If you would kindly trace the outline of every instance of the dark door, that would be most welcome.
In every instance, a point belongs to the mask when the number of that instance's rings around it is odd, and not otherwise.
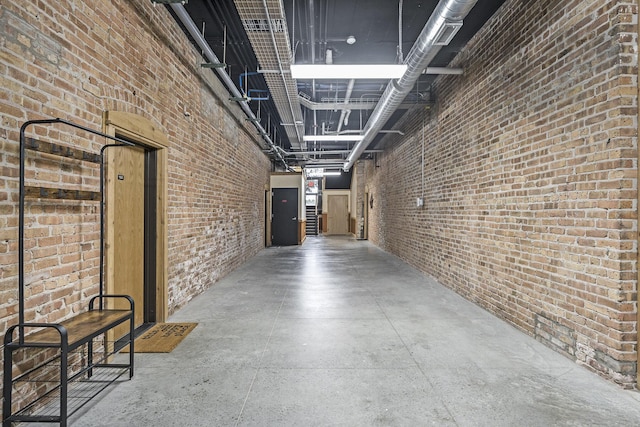
[[[272,226],[272,244],[277,246],[294,245],[298,243],[298,188],[273,188],[272,213],[273,213]]]

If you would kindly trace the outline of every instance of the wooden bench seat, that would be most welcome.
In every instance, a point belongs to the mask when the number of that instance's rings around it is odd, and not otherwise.
[[[56,324],[26,324],[40,329],[25,336],[24,342],[23,346],[35,346],[56,347],[61,345],[61,334],[55,325],[63,327],[67,334],[67,344],[70,349],[74,348],[101,334],[114,327],[114,326],[127,320],[132,314],[132,310],[94,310],[78,314],[72,318]]]

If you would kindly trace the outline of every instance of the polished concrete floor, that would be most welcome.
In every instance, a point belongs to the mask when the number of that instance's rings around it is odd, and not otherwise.
[[[301,247],[268,248],[179,311],[169,320],[199,322],[197,328],[170,354],[136,354],[137,369],[133,379],[116,384],[73,418],[73,426],[520,426],[640,426],[640,393],[619,388],[548,348],[369,243],[345,238],[309,238]]]

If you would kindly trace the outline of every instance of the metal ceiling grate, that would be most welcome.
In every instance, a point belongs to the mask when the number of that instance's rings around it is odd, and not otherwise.
[[[298,92],[296,82],[288,73],[292,55],[283,4],[280,0],[234,0],[235,4],[261,69],[266,71],[264,77],[274,102],[279,113],[292,148],[299,149],[302,142],[300,137],[304,132],[302,110],[297,96]],[[279,74],[280,67],[285,71],[284,75]],[[268,8],[269,18],[265,10],[265,2]],[[269,26],[270,21],[273,28],[272,36]]]
[[[266,32],[270,31],[269,21],[265,19],[247,19],[242,21],[245,31],[250,32]],[[286,32],[286,22],[282,19],[272,19],[271,23],[274,32]]]

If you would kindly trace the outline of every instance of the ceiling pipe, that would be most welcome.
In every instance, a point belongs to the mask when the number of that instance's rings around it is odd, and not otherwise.
[[[192,37],[201,49],[208,60],[213,64],[220,64],[219,60],[198,29],[192,20],[182,4],[170,4],[171,7],[187,30]],[[277,146],[271,139],[268,134],[246,102],[240,102],[239,105],[256,128],[275,154],[278,160],[282,162],[286,169],[290,169],[281,153],[277,150]],[[215,71],[227,87],[231,94],[235,98],[242,98],[242,94],[235,85],[230,77],[223,68],[214,68]]]
[[[404,136],[405,134],[404,132],[396,129],[391,129],[389,130],[380,130],[379,133],[382,134],[390,134],[388,133],[398,134]],[[361,130],[345,130],[338,133],[336,134],[341,135],[354,133],[357,134],[361,133]],[[334,134],[336,133],[327,133],[329,135]]]
[[[302,96],[299,96],[299,100],[300,104],[313,111],[320,110],[334,110],[339,109],[360,110],[370,110],[374,109],[376,104],[373,102],[348,102],[350,103],[342,102],[314,102]]]
[[[306,155],[316,154],[319,155],[335,155],[346,154],[350,152],[350,150],[347,149],[343,150],[326,150],[304,151],[291,151],[289,152],[285,151],[285,156]],[[385,150],[365,150],[364,153],[365,154],[381,153]]]
[[[314,0],[308,0],[309,16],[309,22],[308,24],[310,40],[310,53],[311,57],[310,60],[311,64],[315,64],[315,19]]]
[[[351,113],[351,110],[347,108],[347,104],[349,103],[354,86],[356,80],[351,79],[348,84],[344,100],[345,107],[343,107],[340,118],[338,122],[337,132],[339,133],[341,130],[344,123],[345,127],[347,124],[348,115]]]
[[[308,23],[310,38],[310,46],[311,64],[315,64],[315,21],[314,0],[308,0],[309,16],[309,25]],[[317,118],[317,113],[314,109],[313,114],[313,133],[317,134],[318,127]],[[312,80],[312,98],[315,102],[316,96],[316,89],[315,80]]]
[[[356,144],[342,167],[345,171],[349,170],[372,141],[411,90],[417,80],[446,42],[441,42],[440,37],[450,29],[452,23],[457,24],[458,28],[463,20],[474,6],[478,0],[441,0],[421,32],[418,38],[408,54],[404,63],[408,65],[408,69],[400,79],[389,82],[378,104],[372,113],[364,129],[363,139]]]

